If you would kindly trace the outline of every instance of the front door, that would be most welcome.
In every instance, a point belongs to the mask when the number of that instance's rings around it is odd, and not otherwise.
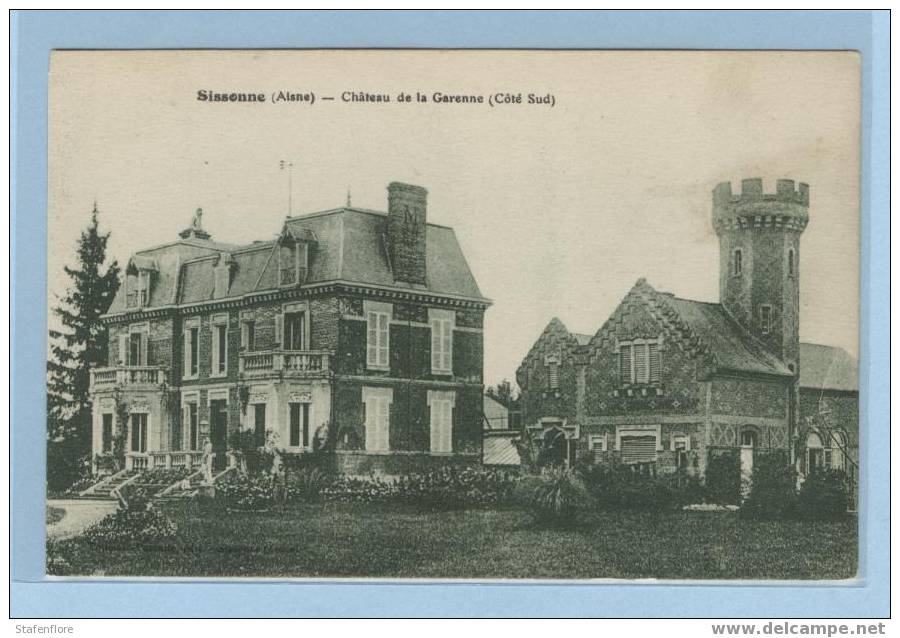
[[[227,402],[221,398],[210,402],[210,440],[213,450],[214,456],[213,469],[217,472],[223,471],[227,466]]]

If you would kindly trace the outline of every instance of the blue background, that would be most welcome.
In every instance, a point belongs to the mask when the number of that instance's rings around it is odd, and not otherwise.
[[[401,616],[873,617],[889,615],[889,406],[889,14],[885,12],[736,11],[632,12],[356,12],[63,11],[57,12],[15,12],[12,17],[12,190],[11,231],[12,320],[11,417],[11,613],[12,617]],[[850,49],[862,52],[863,76],[861,395],[861,577],[852,584],[801,585],[756,583],[740,585],[540,584],[273,582],[50,581],[43,577],[46,329],[47,80],[50,50],[56,48],[256,48],[422,47],[437,48],[547,48]]]

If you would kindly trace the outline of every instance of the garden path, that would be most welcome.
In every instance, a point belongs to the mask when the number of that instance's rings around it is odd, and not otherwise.
[[[48,506],[63,509],[65,514],[60,521],[47,526],[47,538],[65,538],[77,535],[94,523],[117,510],[118,502],[110,500],[63,499],[52,499],[47,501]]]

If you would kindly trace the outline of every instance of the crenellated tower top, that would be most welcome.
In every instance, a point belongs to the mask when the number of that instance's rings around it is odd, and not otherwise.
[[[764,192],[762,179],[758,178],[742,179],[740,194],[733,193],[731,182],[722,182],[713,189],[713,223],[718,235],[736,228],[777,228],[791,231],[802,232],[808,223],[809,187],[806,183],[795,184],[794,180],[778,178],[774,194]]]

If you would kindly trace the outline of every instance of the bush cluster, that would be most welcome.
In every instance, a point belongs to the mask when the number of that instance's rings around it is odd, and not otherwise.
[[[607,511],[626,510],[668,511],[678,509],[687,504],[703,502],[704,491],[698,479],[681,472],[658,475],[636,473],[631,466],[620,464],[598,464],[579,467],[579,472],[583,478],[594,505],[599,509]]]
[[[139,478],[140,484],[151,484],[170,485],[187,477],[192,472],[186,468],[173,468],[169,469],[163,468],[154,468],[143,472]]]
[[[137,489],[132,496],[120,506],[120,509],[92,525],[83,533],[82,538],[92,545],[106,549],[159,548],[172,547],[177,530],[175,523],[162,512],[152,507],[148,498]]]
[[[816,468],[805,477],[798,494],[796,490],[797,476],[795,469],[781,455],[762,455],[754,460],[751,492],[741,508],[741,515],[748,518],[766,520],[793,518],[803,520],[839,520],[846,517],[851,493],[853,488],[845,472],[824,468]]]
[[[740,459],[737,450],[721,450],[709,456],[705,473],[704,494],[706,502],[722,505],[739,505],[741,501],[741,482]]]
[[[329,474],[315,467],[306,467],[289,473],[286,491],[286,500],[305,502],[384,502],[407,503],[436,508],[462,508],[504,504],[510,499],[515,481],[515,475],[498,470],[445,468],[430,472],[409,474],[393,479],[374,477],[353,477]],[[277,484],[271,477],[264,475],[254,477],[237,475],[217,484],[217,490],[228,506],[236,509],[255,510],[267,509],[275,504]]]

